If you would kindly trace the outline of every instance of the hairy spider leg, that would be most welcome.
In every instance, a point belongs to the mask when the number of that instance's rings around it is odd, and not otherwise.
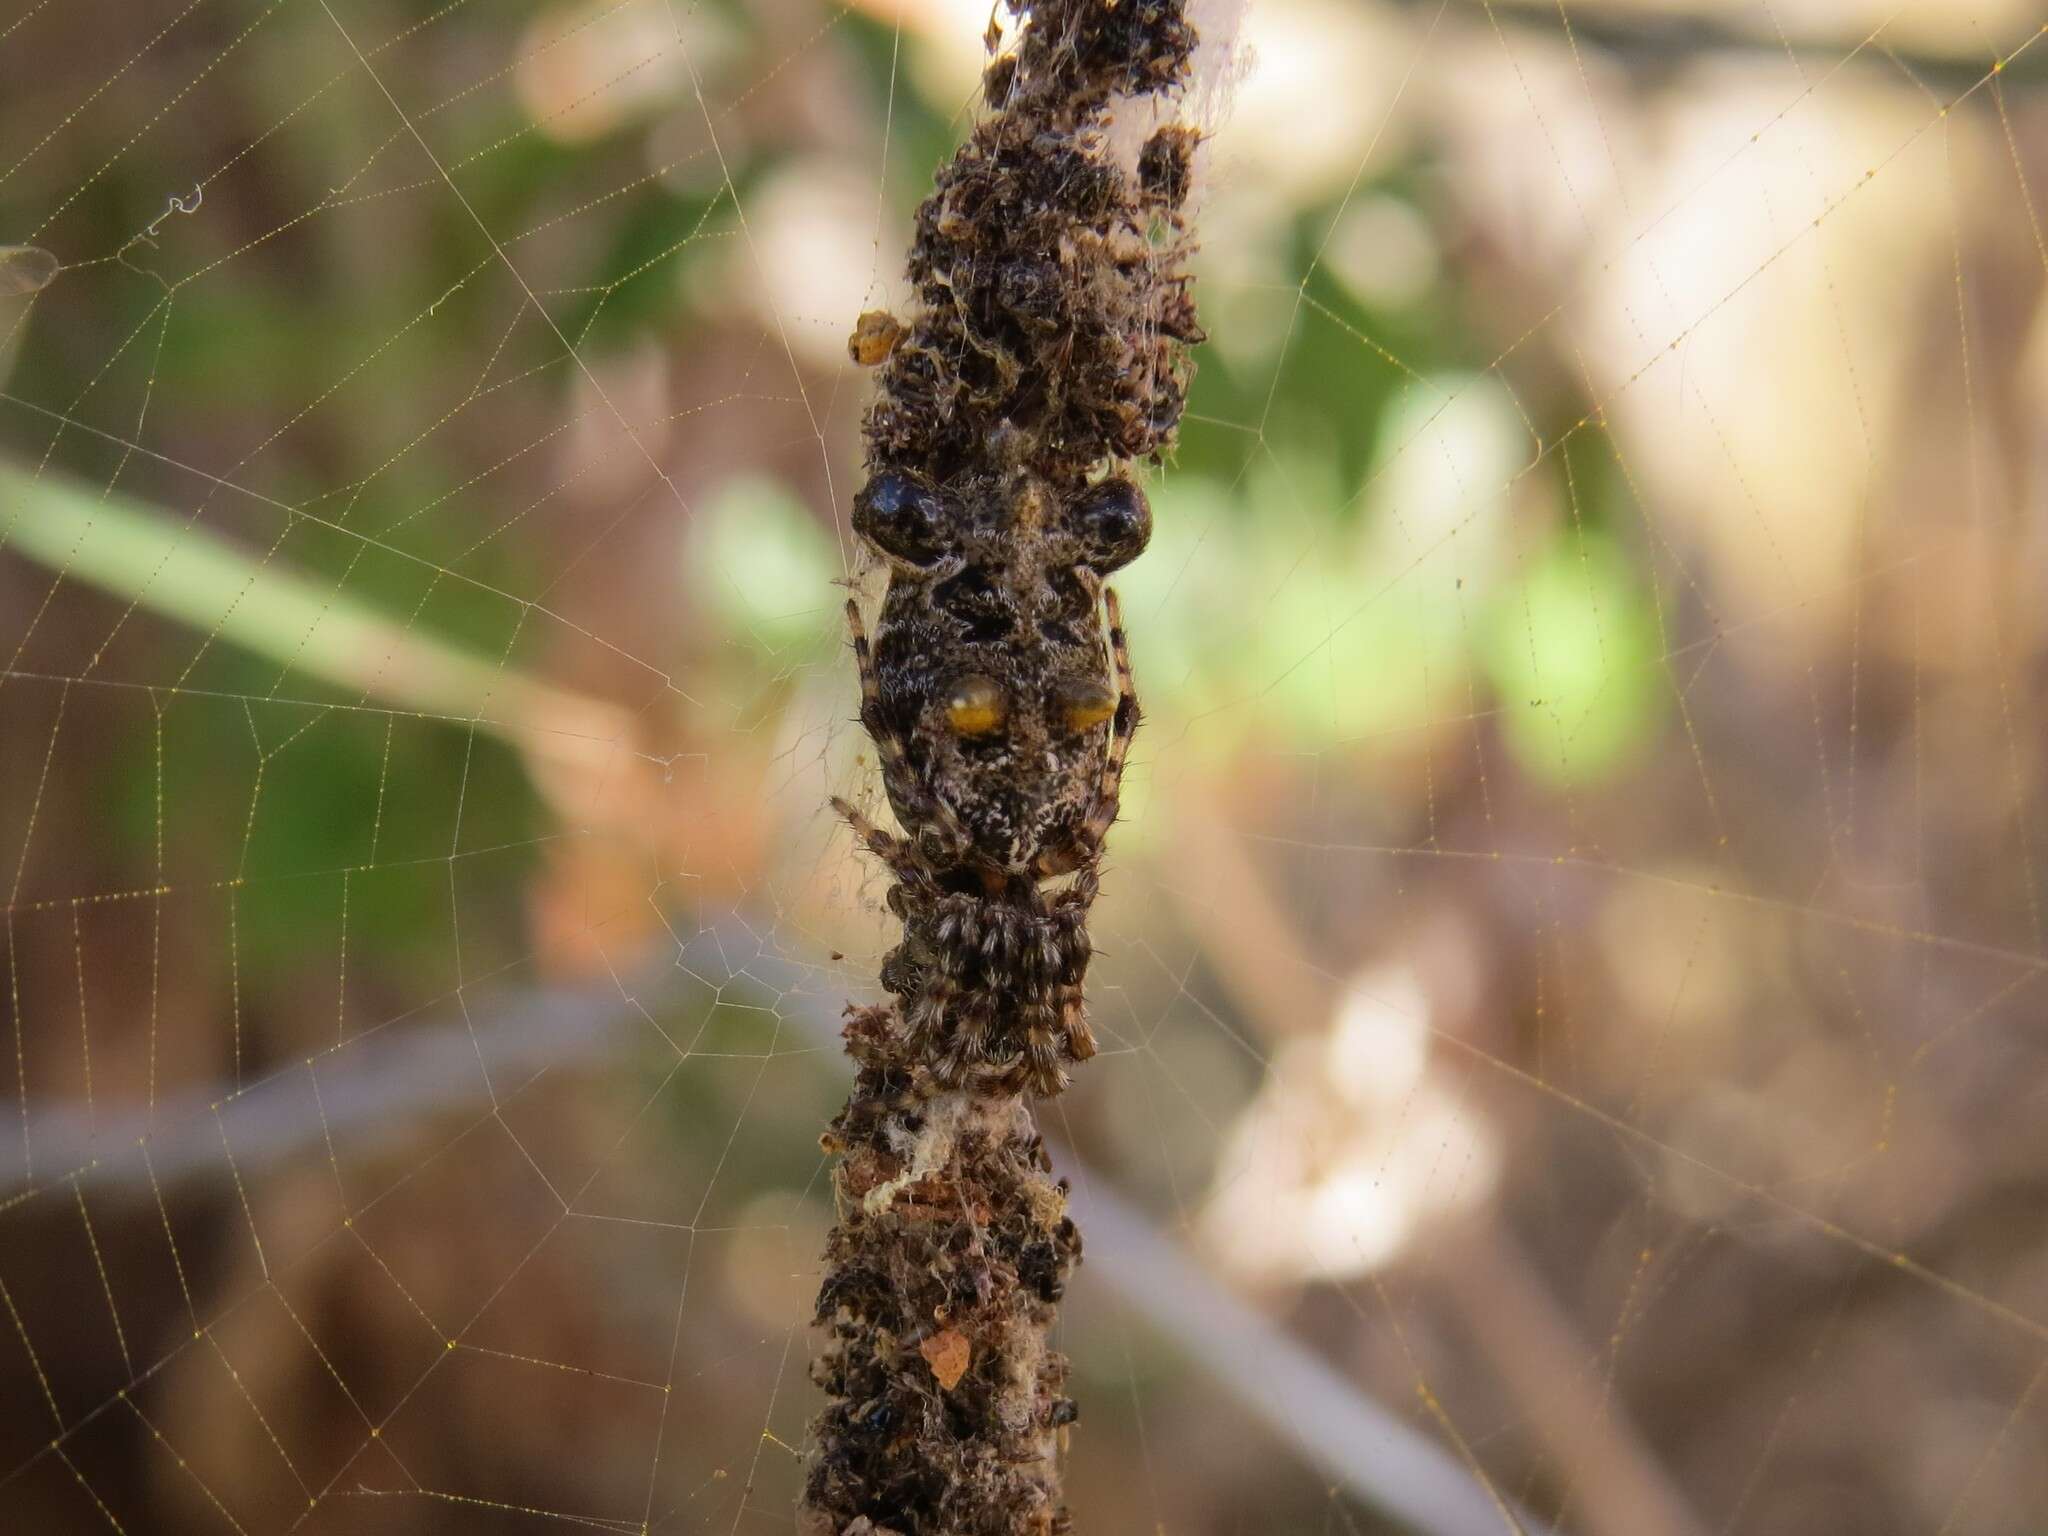
[[[1033,874],[1046,878],[1079,869],[1098,854],[1119,813],[1121,783],[1128,751],[1141,716],[1130,653],[1122,622],[1120,603],[1113,589],[1105,589],[1103,596],[1108,622],[1108,634],[1118,690],[1118,702],[1113,721],[1110,742],[1093,806],[1087,819],[1060,842],[1041,851],[1033,862]]]
[[[1059,987],[1056,997],[1067,1053],[1076,1062],[1088,1060],[1097,1053],[1097,1043],[1088,1022],[1083,983],[1078,977]],[[1100,880],[1094,865],[1083,867],[1070,887],[1054,898],[1054,912],[1077,912],[1073,934],[1088,949],[1081,962],[1083,968],[1093,947],[1088,945],[1084,916],[1099,892]]]
[[[888,724],[883,711],[878,673],[856,599],[848,598],[845,608],[861,689],[860,721],[876,744],[885,786],[893,801],[911,809],[916,819],[931,821],[948,851],[956,854],[967,847],[970,839],[951,807],[920,784],[901,735]],[[906,825],[905,831],[915,837],[917,828]]]
[[[863,846],[883,860],[893,873],[906,882],[922,882],[927,876],[926,866],[910,843],[882,830],[851,803],[840,797],[833,797],[830,803],[834,809],[850,826]]]

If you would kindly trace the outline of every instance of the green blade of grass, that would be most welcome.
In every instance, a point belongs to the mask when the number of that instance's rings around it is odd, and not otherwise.
[[[630,738],[630,716],[615,706],[555,687],[523,672],[399,622],[336,586],[319,584],[210,531],[134,498],[0,462],[0,549],[10,548],[57,573],[59,580],[84,582],[139,608],[358,696],[428,717],[485,727],[546,758],[581,760]],[[159,684],[173,691],[181,679],[171,675]]]

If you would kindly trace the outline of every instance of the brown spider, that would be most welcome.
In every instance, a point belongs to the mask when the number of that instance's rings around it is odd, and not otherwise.
[[[942,1083],[1053,1094],[1066,1085],[1065,1063],[1095,1054],[1083,1004],[1088,910],[1100,886],[1095,866],[1119,807],[1123,768],[1140,715],[1118,602],[1100,579],[1135,556],[1149,537],[1149,508],[1129,481],[1109,479],[1062,503],[1041,480],[1019,469],[988,475],[967,494],[948,495],[908,472],[883,470],[856,500],[855,526],[892,564],[876,642],[870,645],[855,602],[846,609],[862,685],[861,719],[877,744],[884,786],[904,833],[888,834],[842,800],[834,804],[895,877],[889,904],[905,923],[905,941],[884,961],[883,985],[899,998],[907,1044]],[[1041,882],[1070,873],[1076,878],[1054,893]]]

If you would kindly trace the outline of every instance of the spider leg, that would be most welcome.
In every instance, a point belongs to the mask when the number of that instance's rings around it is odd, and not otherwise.
[[[883,706],[879,676],[857,600],[849,598],[845,611],[861,687],[860,721],[875,743],[886,790],[893,804],[909,812],[909,820],[931,822],[949,850],[963,849],[968,843],[965,831],[949,804],[929,793],[920,782],[902,735],[889,723]]]
[[[1042,850],[1033,863],[1033,874],[1043,877],[1066,873],[1082,867],[1098,853],[1119,812],[1121,784],[1128,752],[1141,716],[1127,640],[1122,623],[1120,603],[1114,590],[1104,590],[1110,648],[1118,687],[1118,703],[1113,720],[1109,747],[1090,814],[1064,841]]]
[[[1077,1063],[1096,1055],[1097,1043],[1088,1023],[1083,981],[1094,951],[1086,927],[1086,912],[1100,884],[1094,866],[1082,869],[1069,890],[1061,894],[1066,903],[1059,910],[1056,933],[1049,946],[1058,961],[1053,995],[1066,1054]]]
[[[1090,1059],[1097,1053],[1098,1045],[1088,1022],[1085,1006],[1076,988],[1076,994],[1065,1001],[1062,1011],[1062,1021],[1067,1052],[1077,1062]]]
[[[1059,1050],[1048,1031],[1034,1030],[1024,1044],[1023,1057],[1023,1076],[1037,1095],[1048,1098],[1056,1096],[1068,1086],[1070,1078],[1059,1058]]]
[[[1072,883],[1053,897],[1051,910],[1055,915],[1078,909],[1081,915],[1080,921],[1085,921],[1085,915],[1100,892],[1100,875],[1094,867],[1083,868]]]
[[[885,779],[908,770],[907,750],[899,734],[891,728],[885,718],[877,669],[856,599],[849,598],[845,606],[845,615],[855,657],[861,692],[860,720],[875,742],[881,758]]]
[[[1118,703],[1112,729],[1112,738],[1099,792],[1099,799],[1107,802],[1108,816],[1096,838],[1097,843],[1115,817],[1126,757],[1141,716],[1132,662],[1122,621],[1120,601],[1113,589],[1104,593],[1110,645],[1118,690]]]
[[[882,830],[857,808],[842,798],[834,797],[831,802],[834,809],[852,828],[861,844],[876,855],[900,878],[908,882],[923,880],[926,872],[914,849],[907,841]]]
[[[928,1058],[934,1054],[934,1049],[944,1037],[944,1028],[948,1008],[959,995],[959,987],[949,978],[937,974],[928,979],[924,989],[907,1010],[908,1037],[914,1049]]]

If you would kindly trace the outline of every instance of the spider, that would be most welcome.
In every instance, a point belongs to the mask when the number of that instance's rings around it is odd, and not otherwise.
[[[977,473],[949,491],[905,470],[883,469],[856,498],[854,527],[889,560],[891,578],[872,646],[854,602],[846,609],[862,686],[861,720],[876,741],[885,789],[904,833],[886,833],[842,800],[834,805],[896,877],[889,904],[905,922],[906,939],[884,962],[883,985],[899,998],[908,1044],[942,1082],[1054,1094],[1066,1085],[1064,1062],[1094,1055],[1081,993],[1091,949],[1085,921],[1100,884],[1094,865],[1118,810],[1123,768],[1140,715],[1118,603],[1101,579],[1137,556],[1150,536],[1150,508],[1132,483],[1113,477],[1062,501],[1045,481],[1014,465]],[[1054,893],[1041,882],[1070,873],[1075,879]]]

